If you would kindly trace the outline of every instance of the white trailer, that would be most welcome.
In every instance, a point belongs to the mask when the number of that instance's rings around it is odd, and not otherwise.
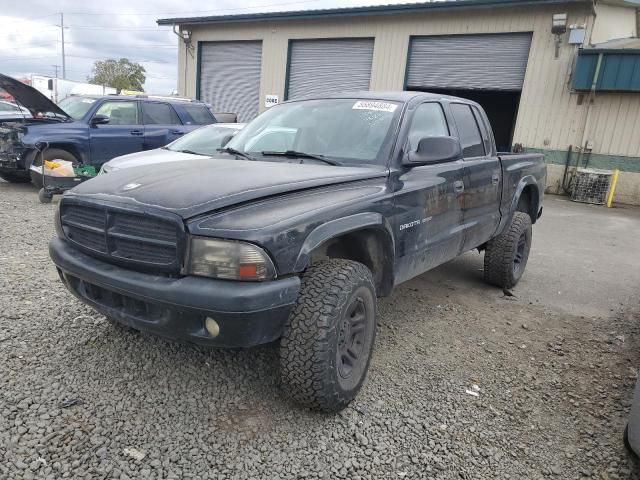
[[[114,88],[62,79],[39,75],[31,75],[31,86],[39,91],[52,101],[56,103],[71,95],[99,95],[116,94],[117,90]]]

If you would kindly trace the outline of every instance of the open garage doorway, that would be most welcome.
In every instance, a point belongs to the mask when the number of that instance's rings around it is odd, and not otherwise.
[[[532,35],[529,31],[517,33],[501,33],[418,36],[410,38],[404,90],[424,91],[452,95],[476,101],[484,108],[491,123],[499,151],[510,151],[520,99],[527,67]]]
[[[471,100],[480,104],[486,112],[493,130],[498,151],[511,151],[513,137],[517,116],[521,93],[518,91],[498,91],[470,90],[448,89],[428,88],[419,90],[436,93],[455,96]]]

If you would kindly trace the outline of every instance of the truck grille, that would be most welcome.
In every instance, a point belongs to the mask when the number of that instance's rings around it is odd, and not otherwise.
[[[135,213],[110,207],[63,202],[61,206],[61,221],[66,237],[73,243],[90,254],[132,267],[138,266],[166,272],[178,273],[180,269],[184,236],[182,226],[178,219]]]

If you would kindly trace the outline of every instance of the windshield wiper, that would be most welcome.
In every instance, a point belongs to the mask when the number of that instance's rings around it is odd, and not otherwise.
[[[216,151],[228,153],[234,155],[240,156],[249,160],[256,161],[256,159],[250,155],[244,152],[235,149],[231,147],[223,147],[225,148],[220,148]]]
[[[287,150],[285,151],[262,151],[261,154],[267,156],[279,156],[295,158],[307,158],[316,160],[321,161],[330,165],[337,166],[341,165],[340,163],[334,160],[328,158],[322,155],[316,154],[312,154],[304,152],[300,152],[292,150]]]
[[[196,152],[191,150],[185,149],[181,150],[171,150],[179,153],[183,153],[197,155],[206,156],[206,154]]]

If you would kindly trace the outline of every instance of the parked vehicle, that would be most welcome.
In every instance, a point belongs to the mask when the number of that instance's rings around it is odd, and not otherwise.
[[[394,287],[471,249],[484,250],[485,278],[490,284],[511,289],[523,275],[531,247],[533,225],[541,215],[546,168],[541,154],[498,154],[486,115],[478,104],[458,98],[416,92],[380,93],[371,92],[286,102],[272,107],[251,122],[230,141],[215,163],[208,159],[185,162],[178,172],[169,163],[158,165],[150,172],[136,169],[99,176],[68,192],[61,200],[57,220],[58,237],[50,242],[50,254],[67,288],[113,322],[167,337],[211,346],[244,347],[280,340],[280,378],[285,392],[305,406],[334,412],[346,406],[359,391],[369,366],[376,332],[377,297],[389,295]],[[281,132],[268,140],[283,149],[271,150],[254,140],[265,132]]]
[[[236,123],[226,124],[218,123],[203,127],[189,133],[166,146],[157,149],[134,153],[115,158],[103,164],[100,173],[107,173],[126,168],[153,165],[166,162],[197,159],[203,156],[213,156],[218,154],[218,150],[224,146],[244,125]]]
[[[34,162],[40,162],[40,155],[36,155],[36,144],[40,143],[48,146],[44,152],[44,161],[57,159],[98,167],[115,157],[134,152],[158,148],[203,125],[215,123],[215,119],[204,103],[148,97],[106,96],[69,96],[57,105],[35,89],[7,76],[0,75],[0,86],[31,112],[33,119],[18,119],[13,122],[4,122],[0,131],[0,177],[10,182],[24,182],[30,180],[30,167]]]
[[[33,118],[29,110],[16,104],[12,102],[0,100],[0,121]]]
[[[634,391],[628,423],[625,427],[623,437],[625,445],[636,457],[640,456],[640,381],[637,381]]]

